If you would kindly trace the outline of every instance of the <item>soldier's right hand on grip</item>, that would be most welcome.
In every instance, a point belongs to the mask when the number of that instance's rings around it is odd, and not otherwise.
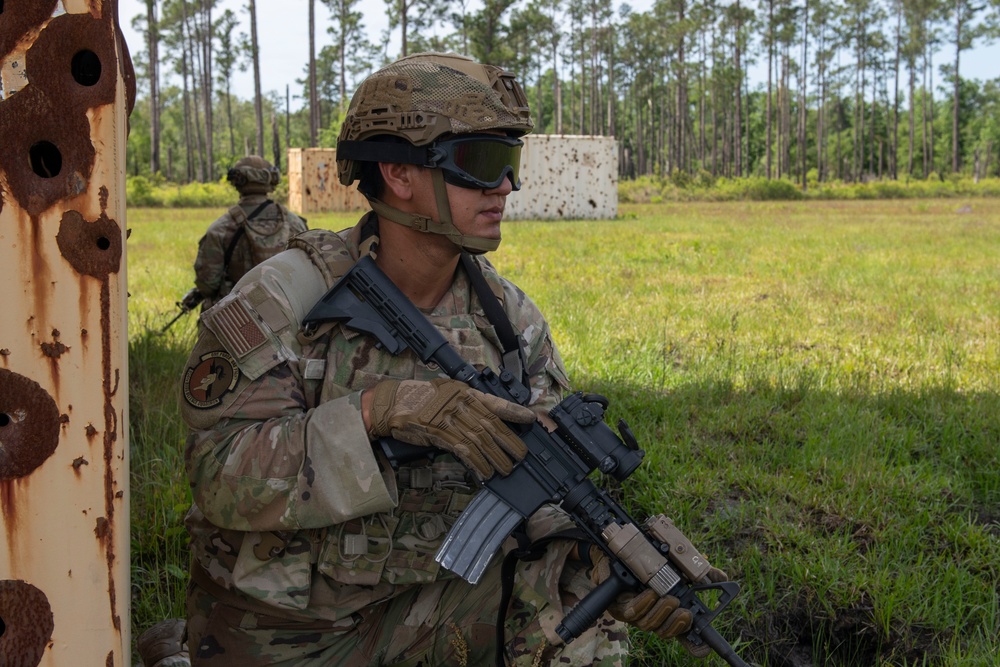
[[[437,379],[430,381],[406,380],[384,380],[373,387],[369,435],[374,438],[391,436],[405,443],[439,448],[452,454],[473,471],[483,481],[497,472],[505,475],[510,473],[515,463],[523,458],[527,452],[525,445],[502,421],[529,424],[536,420],[536,414],[528,408],[471,388],[463,382],[449,379]]]

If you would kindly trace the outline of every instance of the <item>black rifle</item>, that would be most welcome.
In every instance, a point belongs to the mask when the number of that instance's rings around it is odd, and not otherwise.
[[[640,465],[644,455],[624,420],[618,422],[620,437],[603,422],[607,399],[578,392],[567,397],[549,412],[558,429],[550,433],[538,421],[530,425],[508,424],[527,446],[528,453],[507,476],[494,475],[460,515],[435,556],[438,563],[475,585],[506,538],[530,515],[544,504],[558,502],[584,534],[610,557],[613,573],[574,607],[556,630],[567,643],[591,626],[622,592],[651,588],[661,595],[674,595],[693,613],[693,624],[686,638],[696,646],[708,645],[733,667],[747,666],[730,645],[710,624],[716,616],[741,590],[736,582],[711,583],[706,575],[711,566],[665,516],[659,515],[639,526],[617,502],[588,478],[596,468],[622,482]],[[451,378],[467,383],[470,387],[518,403],[527,403],[530,390],[508,371],[478,370],[462,359],[441,334],[367,256],[361,259],[316,305],[303,321],[304,327],[335,320],[352,329],[374,336],[385,350],[396,355],[409,347],[424,363],[435,362]],[[391,461],[428,457],[428,449],[385,439],[380,444]],[[717,600],[712,608],[699,597],[700,591],[716,591]]]
[[[175,322],[199,305],[205,298],[196,287],[189,290],[175,305],[181,310],[161,329],[160,334],[164,334]]]

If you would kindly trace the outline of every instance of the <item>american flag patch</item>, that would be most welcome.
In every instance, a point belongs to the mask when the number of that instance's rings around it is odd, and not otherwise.
[[[241,359],[260,346],[268,339],[260,325],[240,299],[233,299],[213,313],[212,322],[212,329],[232,355]]]

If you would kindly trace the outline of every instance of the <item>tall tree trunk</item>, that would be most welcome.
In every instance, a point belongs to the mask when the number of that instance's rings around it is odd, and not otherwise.
[[[308,64],[309,124],[310,147],[316,147],[318,143],[319,115],[319,104],[317,88],[315,24],[315,0],[308,0],[309,59]]]
[[[261,89],[260,58],[257,31],[257,22],[255,0],[248,0],[248,8],[250,16],[251,32],[251,53],[254,76],[254,105],[256,124],[256,155],[264,156],[264,134],[263,107]]]
[[[707,58],[708,54],[705,32],[702,30],[702,46],[699,63],[698,129],[697,159],[702,169],[706,169],[706,152],[707,148],[706,139],[706,94],[707,96],[706,83]]]
[[[844,180],[844,164],[843,145],[841,141],[844,135],[844,103],[840,96],[841,92],[838,88],[837,93],[837,180],[840,181]]]
[[[188,59],[187,50],[182,41],[182,62],[181,62],[183,110],[185,147],[185,159],[186,167],[185,182],[191,182],[194,178],[194,170],[191,123],[191,115],[188,82]]]
[[[860,144],[863,134],[863,122],[864,117],[863,102],[864,80],[863,48],[861,35],[862,31],[860,26],[856,39],[855,102],[853,118],[852,147],[852,178],[856,183],[860,178],[862,168],[861,159],[863,148]]]
[[[933,169],[933,165],[930,156],[931,151],[928,127],[930,114],[928,110],[928,73],[930,69],[929,44],[925,44],[922,74],[923,78],[922,107],[922,139],[923,149],[922,153],[923,163],[923,175],[925,179]]]
[[[774,60],[773,35],[773,8],[774,0],[768,0],[768,7],[769,14],[767,35],[768,45],[768,73],[767,96],[766,121],[766,175],[767,179],[771,179],[772,175],[772,124],[773,120],[772,111],[772,101],[773,89],[772,76]]]
[[[689,171],[689,156],[687,151],[688,119],[689,120],[686,62],[686,51],[685,36],[682,31],[679,41],[677,58],[678,62],[678,76],[677,105],[678,155],[677,169],[684,171]],[[686,20],[686,10],[685,1],[682,0],[679,5],[678,21],[683,25]]]
[[[150,171],[151,175],[159,173],[161,166],[160,152],[161,148],[161,107],[159,83],[159,58],[158,54],[159,34],[159,29],[157,13],[157,0],[146,0],[147,14],[147,33],[148,68],[150,92],[149,98],[150,110]]]
[[[182,35],[185,60],[189,65],[185,69],[186,74],[190,72],[191,81],[190,94],[196,97],[191,107],[193,119],[192,133],[194,138],[196,177],[199,182],[205,181],[201,127],[199,108],[197,101],[197,93],[201,87],[196,75],[198,67],[194,61],[196,50],[193,43],[187,11],[187,4],[182,1]]]
[[[235,145],[233,119],[231,100],[232,98],[230,81],[227,77],[225,84],[225,91],[226,97],[225,101],[226,107],[227,125],[229,140],[229,149],[230,156],[235,155]]]
[[[799,166],[802,187],[804,191],[807,187],[806,130],[807,116],[806,107],[807,103],[808,39],[808,2],[805,2],[803,10],[803,29],[802,60],[800,64],[801,80],[801,86],[798,135]]]
[[[744,95],[747,102],[747,109],[744,115],[745,129],[745,141],[743,144],[745,158],[744,161],[744,171],[746,176],[750,176],[752,165],[750,156],[751,130],[752,104],[749,88],[749,59],[745,63],[742,77],[744,88]]]
[[[827,71],[826,64],[822,62],[821,54],[825,52],[826,23],[824,18],[819,30],[819,42],[816,61],[818,70],[817,75],[819,82],[819,98],[817,112],[817,163],[818,181],[821,183],[825,181],[827,166],[827,144],[825,135],[827,103],[826,93],[827,85]]]
[[[607,108],[607,134],[610,136],[618,136],[617,126],[616,101],[617,97],[616,92],[616,81],[615,76],[616,62],[614,57],[615,51],[615,44],[616,38],[613,25],[608,27],[609,33],[607,48],[608,68],[608,81],[606,95],[607,100],[606,104]]]
[[[928,138],[929,136],[929,158],[932,170],[937,172],[935,161],[934,129],[935,109],[935,100],[933,94],[929,92],[928,96],[929,100],[929,106],[930,112]],[[933,54],[930,54],[929,78],[930,76],[929,91],[933,91],[934,87],[933,81],[934,77],[932,58]]]
[[[961,81],[959,73],[960,55],[962,48],[962,0],[955,0],[956,10],[955,42],[954,77],[954,83],[952,123],[952,173],[958,173],[960,169],[959,123],[960,119],[960,93]]]
[[[212,19],[212,0],[202,0],[202,23],[200,31],[202,35],[201,43],[202,55],[202,82],[205,128],[206,168],[206,177],[208,182],[215,181],[214,166],[214,120],[213,97],[213,59],[214,27]]]
[[[868,146],[869,148],[868,167],[870,173],[874,174],[880,170],[880,166],[875,161],[875,112],[877,97],[878,72],[873,69],[872,76],[872,102],[869,114],[869,126],[868,130],[869,134]]]
[[[272,112],[271,117],[272,150],[273,158],[273,165],[280,170],[282,162],[282,155],[279,130],[277,118],[276,114]]]
[[[737,76],[735,95],[734,144],[734,169],[736,177],[742,177],[743,173],[742,130],[742,83],[744,79],[743,70],[741,64],[741,44],[742,24],[740,0],[736,0],[737,20],[735,30],[734,66]]]
[[[909,137],[908,176],[912,177],[914,165],[915,141],[915,59],[909,61]]]
[[[899,142],[898,127],[899,105],[900,101],[899,90],[900,67],[902,50],[901,45],[901,28],[903,11],[900,5],[897,19],[896,36],[896,46],[894,64],[894,94],[892,124],[890,163],[890,172],[892,180],[898,180],[898,146]]]

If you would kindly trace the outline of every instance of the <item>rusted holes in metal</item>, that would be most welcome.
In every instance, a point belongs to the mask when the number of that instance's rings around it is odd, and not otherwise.
[[[3,12],[4,6],[4,0],[0,0],[0,14],[4,13]]]
[[[3,624],[3,629],[0,635],[0,656],[3,660],[2,664],[15,666],[34,667],[40,663],[51,637],[55,625],[50,605],[45,594],[35,586],[19,580],[1,580],[0,585],[0,620]]]
[[[29,148],[29,153],[32,170],[38,176],[44,178],[53,178],[59,175],[62,168],[62,154],[56,146],[48,141],[43,140],[35,143]]]
[[[63,256],[79,273],[101,279],[119,270],[122,260],[122,243],[120,227],[103,212],[97,220],[87,221],[78,211],[68,211],[63,214],[56,238],[58,246]]]
[[[0,480],[19,478],[31,473],[53,454],[58,444],[60,430],[58,409],[53,399],[39,384],[28,378],[5,369],[0,369],[0,414],[4,415],[7,421],[0,434]],[[0,655],[7,655],[1,651]]]
[[[9,415],[5,413],[0,413],[0,428],[5,427],[9,425],[11,421],[11,419]]]
[[[96,85],[100,80],[102,68],[100,58],[91,50],[86,49],[78,52],[73,56],[71,63],[71,72],[75,81],[81,85],[88,87]]]

